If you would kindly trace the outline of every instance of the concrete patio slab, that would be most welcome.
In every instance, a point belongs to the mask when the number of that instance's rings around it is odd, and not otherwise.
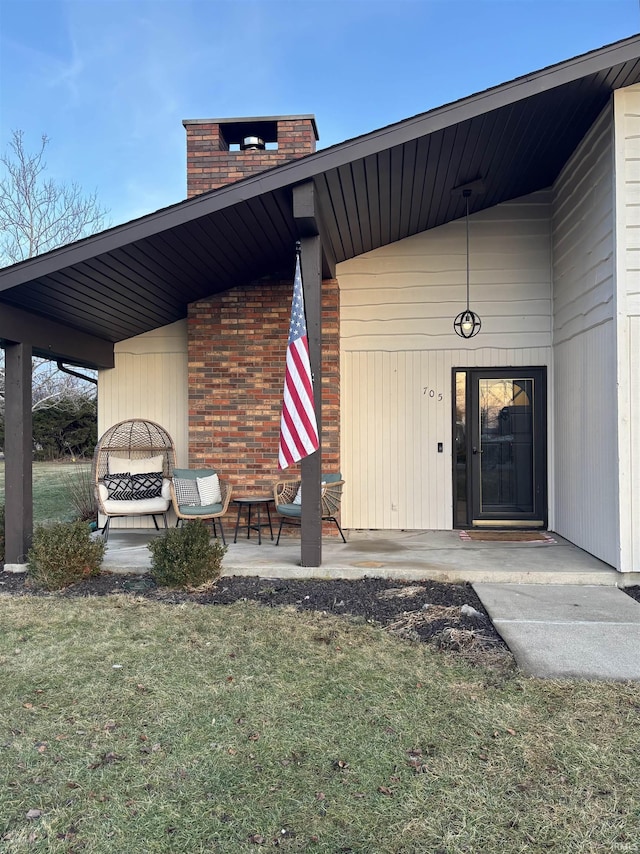
[[[617,588],[604,586],[512,584],[474,583],[473,587],[487,611],[495,627],[509,647],[521,669],[529,675],[548,678],[574,678],[621,681],[640,680],[640,604]]]
[[[415,580],[431,580],[445,582],[513,582],[550,585],[566,583],[617,586],[623,578],[611,567],[554,534],[555,543],[495,543],[462,541],[458,531],[368,531],[353,530],[345,532],[348,542],[344,545],[339,538],[325,537],[322,546],[322,565],[318,567],[301,567],[300,539],[296,537],[283,538],[277,547],[263,531],[262,545],[258,545],[257,539],[242,537],[235,544],[231,541],[223,562],[223,574],[287,578],[360,578],[368,576]],[[147,546],[155,531],[120,531],[116,529],[111,532],[103,569],[112,572],[146,572],[150,567],[150,554]],[[625,583],[634,583],[630,577],[624,577]]]

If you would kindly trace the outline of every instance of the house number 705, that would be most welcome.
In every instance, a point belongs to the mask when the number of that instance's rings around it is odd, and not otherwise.
[[[423,395],[433,399],[435,399],[439,402],[443,400],[443,396],[442,393],[438,392],[432,388],[427,387],[423,387]]]

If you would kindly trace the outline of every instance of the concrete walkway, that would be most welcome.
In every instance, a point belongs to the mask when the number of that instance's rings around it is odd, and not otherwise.
[[[489,614],[494,625],[509,647],[521,669],[529,675],[550,678],[577,678],[601,680],[640,680],[640,604],[619,589],[601,586],[557,585],[550,587],[544,585],[479,583],[472,585]]]

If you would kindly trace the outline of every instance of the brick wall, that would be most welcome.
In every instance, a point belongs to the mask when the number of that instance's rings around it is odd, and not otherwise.
[[[233,290],[190,304],[188,316],[189,389],[189,466],[194,467],[213,467],[232,483],[235,495],[270,494],[275,480],[299,478],[299,465],[280,473],[277,466],[280,416],[293,282],[262,282]],[[339,290],[337,280],[322,282],[323,384],[322,470],[339,471],[340,422],[339,327]]]
[[[316,133],[314,119],[307,117],[289,117],[262,123],[273,127],[273,139],[266,139],[277,143],[277,150],[270,149],[239,151],[229,149],[229,137],[233,141],[238,139],[238,128],[246,127],[246,135],[251,135],[252,124],[248,121],[245,126],[240,122],[227,124],[224,120],[184,120],[187,137],[187,193],[188,199],[205,191],[213,190],[254,174],[315,152],[316,144]]]

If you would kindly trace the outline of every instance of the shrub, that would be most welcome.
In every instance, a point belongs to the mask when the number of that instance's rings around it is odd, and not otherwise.
[[[220,576],[222,560],[228,548],[219,542],[210,540],[209,530],[202,520],[191,520],[179,528],[168,529],[150,543],[148,547],[152,554],[152,565],[151,574],[158,585],[170,587],[195,587],[207,581],[215,580]]]
[[[85,465],[72,466],[63,473],[63,483],[69,502],[73,508],[76,518],[85,521],[95,521],[97,517],[97,502],[95,496],[95,488],[90,467]]]
[[[101,538],[92,538],[90,530],[86,522],[62,522],[38,528],[34,531],[33,544],[27,555],[28,572],[35,585],[50,590],[56,590],[98,574],[104,555],[105,544]]]
[[[86,400],[63,399],[53,405],[36,410],[33,415],[33,436],[35,448],[35,458],[39,460],[53,460],[65,458],[91,458],[97,439],[96,399]]]

